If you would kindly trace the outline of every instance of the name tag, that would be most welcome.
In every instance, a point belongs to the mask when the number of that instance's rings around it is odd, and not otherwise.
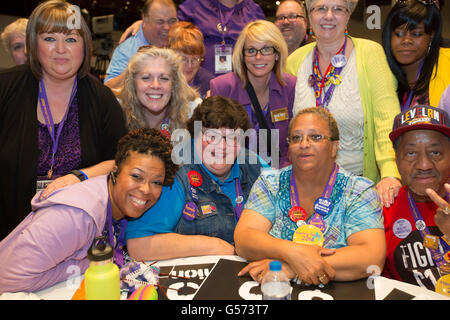
[[[271,110],[271,118],[273,123],[282,121],[287,120],[289,119],[289,115],[287,107],[278,109],[274,110]]]
[[[232,71],[232,55],[233,49],[232,45],[227,44],[221,45],[223,44],[219,44],[214,46],[215,54],[215,73],[227,73]]]
[[[36,193],[40,192],[40,191],[45,189],[53,180],[50,180],[46,177],[38,177],[38,179],[36,183]]]

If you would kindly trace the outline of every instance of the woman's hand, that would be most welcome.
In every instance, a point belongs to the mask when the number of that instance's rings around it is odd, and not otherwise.
[[[442,233],[448,237],[450,237],[450,204],[444,199],[437,194],[433,189],[427,188],[425,191],[434,203],[435,202],[438,208],[434,217],[435,222],[437,226]],[[446,183],[444,186],[447,192],[450,193],[450,184]]]
[[[54,180],[45,188],[41,194],[40,199],[40,200],[44,200],[45,199],[53,192],[66,186],[80,182],[79,178],[77,177],[73,174],[67,174],[67,175],[59,177]]]
[[[376,189],[379,196],[382,204],[386,207],[389,208],[391,204],[393,204],[395,197],[397,197],[399,191],[402,186],[400,182],[400,181],[395,178],[391,177],[386,177],[382,179],[381,179],[377,185],[376,184]]]

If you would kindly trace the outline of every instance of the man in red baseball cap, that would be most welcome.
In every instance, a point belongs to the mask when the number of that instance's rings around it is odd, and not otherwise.
[[[393,205],[383,209],[387,249],[387,254],[383,276],[418,285],[433,290],[437,280],[442,276],[442,269],[450,266],[449,240],[450,236],[449,180],[450,170],[450,119],[447,111],[429,106],[416,106],[401,113],[395,117],[392,131],[389,136],[393,143],[396,154],[396,161],[403,185]]]

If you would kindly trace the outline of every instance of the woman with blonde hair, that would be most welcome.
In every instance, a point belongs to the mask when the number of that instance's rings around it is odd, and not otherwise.
[[[193,110],[201,101],[198,92],[188,85],[180,67],[181,58],[177,53],[170,49],[147,46],[140,48],[130,61],[124,74],[124,84],[119,96],[129,129],[147,127],[160,129],[164,132],[170,134],[174,129],[185,128],[185,124],[192,114]]]
[[[28,20],[24,18],[19,18],[7,26],[5,28],[1,34],[1,39],[5,48],[10,54],[15,64],[18,65],[26,63],[26,47],[25,43],[26,37],[26,29]]]
[[[263,129],[268,129],[267,144],[267,149],[270,153],[273,166],[278,166],[276,159],[280,156],[279,167],[283,167],[289,164],[287,153],[288,145],[286,141],[289,121],[292,117],[292,111],[296,78],[283,72],[288,54],[287,45],[278,27],[269,21],[261,20],[256,20],[245,27],[238,38],[233,53],[233,66],[234,72],[213,79],[210,83],[210,94],[230,97],[244,105],[249,115],[251,124],[256,130]],[[271,129],[278,129],[279,142],[271,143]],[[259,153],[263,158],[267,155]],[[254,147],[249,145],[250,150]]]

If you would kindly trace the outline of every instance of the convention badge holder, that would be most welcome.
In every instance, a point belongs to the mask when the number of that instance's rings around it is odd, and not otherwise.
[[[215,59],[214,57],[215,65],[215,73],[227,73],[232,71],[232,56],[233,46],[230,44],[218,44],[214,45],[214,53]]]
[[[36,188],[36,193],[37,193],[43,190],[52,182],[53,182],[53,179],[49,179],[48,176],[39,176],[37,177]]]

